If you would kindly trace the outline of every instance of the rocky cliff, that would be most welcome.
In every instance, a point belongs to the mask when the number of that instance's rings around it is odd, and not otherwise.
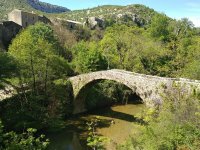
[[[34,9],[39,10],[43,12],[50,13],[59,13],[66,12],[70,11],[70,10],[64,7],[59,6],[50,4],[49,3],[41,2],[38,0],[27,0],[28,4],[32,6]]]

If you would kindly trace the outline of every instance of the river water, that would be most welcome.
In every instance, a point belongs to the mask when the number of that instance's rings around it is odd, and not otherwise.
[[[97,116],[99,116],[101,121],[97,129],[98,134],[102,135],[110,139],[110,140],[106,145],[106,149],[109,150],[115,150],[117,144],[121,144],[127,139],[128,139],[134,130],[134,126],[133,125],[137,123],[141,119],[134,117],[138,114],[141,113],[144,108],[145,108],[144,104],[128,104],[126,105],[118,105],[97,110],[84,114],[74,117],[66,121],[66,127],[64,130],[48,135],[49,140],[50,139],[51,143],[49,147],[49,150],[87,150],[86,141],[88,132],[86,123]]]

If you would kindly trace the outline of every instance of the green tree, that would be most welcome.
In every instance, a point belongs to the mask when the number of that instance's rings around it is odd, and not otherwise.
[[[101,42],[101,48],[103,52],[103,53],[107,60],[109,65],[109,68],[113,68],[126,69],[126,70],[155,75],[159,75],[164,76],[169,75],[171,71],[170,66],[171,56],[171,52],[166,49],[162,46],[161,42],[156,42],[147,36],[145,30],[138,27],[130,27],[123,25],[117,25],[106,29],[105,35]]]
[[[9,150],[34,150],[36,149],[41,150],[45,150],[49,144],[49,140],[47,138],[46,140],[44,135],[40,135],[39,137],[35,137],[35,133],[38,131],[36,129],[32,129],[32,128],[27,129],[27,131],[21,134],[18,134],[12,131],[7,133],[4,133],[3,130],[3,126],[1,120],[0,123],[0,149]]]
[[[17,61],[18,67],[18,76],[20,83],[18,90],[18,96],[13,98],[15,99],[14,103],[16,112],[16,114],[11,113],[7,114],[10,110],[6,110],[5,115],[2,119],[8,121],[6,124],[14,128],[21,129],[23,126],[28,127],[33,127],[38,129],[46,127],[52,124],[48,123],[54,119],[54,124],[59,123],[61,119],[66,115],[61,113],[65,111],[60,111],[60,105],[63,104],[63,97],[55,94],[59,93],[55,91],[61,86],[60,89],[64,89],[63,85],[55,85],[54,81],[61,78],[66,78],[71,72],[68,62],[62,57],[60,52],[58,43],[50,26],[46,25],[42,23],[37,24],[29,27],[21,32],[13,41],[9,48],[9,54]],[[66,103],[70,103],[70,99],[65,99]],[[6,108],[14,107],[6,104]],[[64,96],[66,91],[64,90],[63,94]]]
[[[16,75],[17,67],[15,59],[7,53],[5,52],[1,52],[0,50],[0,80],[4,78],[8,78],[12,77]]]
[[[109,63],[109,67],[110,69],[110,65],[114,67],[119,67],[122,69],[126,68],[125,67],[124,61],[129,47],[128,48],[130,41],[129,43],[130,34],[128,30],[129,29],[127,26],[123,25],[114,25],[116,26],[107,28],[105,35],[101,42],[101,45],[106,58]]]
[[[104,146],[107,141],[108,143],[108,138],[101,136],[96,133],[96,129],[100,121],[101,121],[99,117],[97,117],[93,119],[89,122],[87,122],[89,134],[88,135],[87,141],[87,145],[94,150],[103,150],[105,149]]]
[[[199,69],[198,64],[199,66],[199,59],[200,57],[199,52],[200,38],[197,36],[193,36],[191,37],[187,37],[179,39],[178,46],[176,49],[177,50],[173,52],[174,57],[171,63],[172,68],[173,72],[173,76],[178,76],[190,78],[195,79],[199,79],[199,74],[198,76]]]
[[[74,56],[73,62],[72,62],[75,67],[76,72],[81,73],[89,72],[94,71],[105,70],[107,67],[107,62],[105,58],[101,53],[98,47],[99,47],[97,43],[93,42],[87,43],[89,42],[83,42],[83,41],[79,43],[73,48],[73,58]]]
[[[31,26],[25,30],[19,35],[14,40],[12,44],[9,48],[9,51],[10,55],[16,59],[18,63],[19,70],[21,83],[25,83],[30,86],[32,87],[32,92],[37,93],[40,89],[38,88],[42,85],[44,88],[45,94],[47,91],[48,85],[51,81],[55,79],[60,78],[60,74],[65,75],[67,75],[69,71],[69,67],[67,63],[63,58],[59,56],[60,53],[58,49],[58,44],[53,34],[53,30],[48,26],[44,24],[40,23],[33,26]],[[59,64],[59,70],[53,65],[55,64]]]
[[[181,72],[182,72],[182,76],[188,78],[198,80],[200,80],[200,61],[196,60],[193,61],[187,64]]]
[[[126,149],[132,149],[155,150],[169,150],[174,149],[172,150],[189,149],[187,150],[199,149],[200,145],[200,125],[199,127],[200,119],[200,105],[199,94],[194,89],[194,93],[190,95],[185,94],[188,93],[187,89],[183,90],[184,86],[174,84],[172,88],[166,90],[162,93],[163,97],[163,103],[161,107],[152,111],[152,109],[148,110],[144,117],[148,124],[140,127],[140,131],[134,135],[133,134],[132,142],[127,143],[128,145],[121,147],[130,147]]]
[[[149,29],[148,29],[151,36],[157,39],[161,39],[160,40],[165,42],[169,40],[169,33],[170,35],[168,28],[170,19],[169,21],[169,18],[164,14],[156,14],[152,19]]]

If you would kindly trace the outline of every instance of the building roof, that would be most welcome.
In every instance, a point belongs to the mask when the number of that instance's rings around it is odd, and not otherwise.
[[[71,23],[78,24],[82,25],[82,23],[77,21],[69,20],[64,20]]]
[[[83,25],[83,23],[77,21],[64,19],[58,18],[52,19],[53,23],[55,21],[62,21],[66,23],[71,23],[76,24]]]

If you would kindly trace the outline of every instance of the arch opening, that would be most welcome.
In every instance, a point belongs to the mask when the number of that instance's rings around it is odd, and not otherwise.
[[[75,99],[75,108],[74,112],[76,113],[85,112],[89,110],[105,108],[103,107],[109,107],[113,105],[117,105],[136,104],[142,104],[143,102],[142,98],[136,92],[126,85],[118,82],[116,81],[104,79],[97,79],[99,80],[94,80],[88,83],[84,86],[81,89],[77,95]],[[76,108],[78,106],[79,108],[80,109]]]

